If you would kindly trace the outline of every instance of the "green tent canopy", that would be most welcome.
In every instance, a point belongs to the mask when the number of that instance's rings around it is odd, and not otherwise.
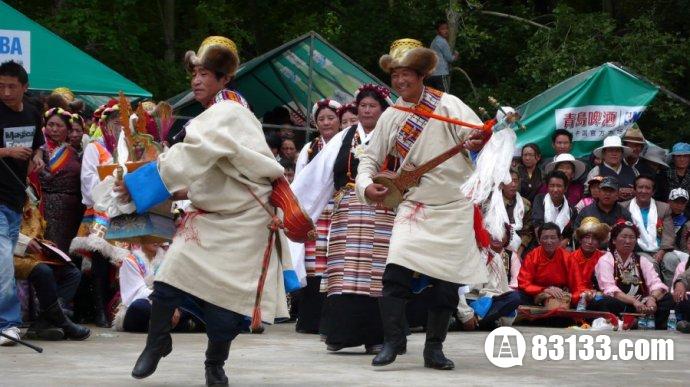
[[[646,108],[656,96],[661,87],[617,64],[606,63],[598,67],[590,69],[565,80],[516,108],[523,118],[522,122],[528,129],[518,133],[517,145],[521,147],[528,143],[535,143],[540,147],[543,157],[552,156],[551,135],[556,129],[564,129],[573,134],[573,148],[571,152],[575,157],[587,156],[594,148],[598,147],[607,135],[622,135],[634,122],[638,121]]]
[[[329,98],[345,103],[352,101],[358,88],[364,83],[385,84],[331,44],[318,34],[312,31],[247,62],[239,68],[234,81],[236,89],[248,100],[254,113],[259,117],[279,106],[287,107],[293,114],[303,118],[307,127],[311,108],[315,101],[324,98]],[[195,101],[190,91],[185,91],[169,100],[177,116],[184,117],[194,117],[202,111],[201,105]]]
[[[11,60],[21,61],[29,74],[29,90],[40,91],[50,91],[58,87],[67,87],[91,106],[97,106],[111,96],[117,95],[121,90],[126,95],[132,97],[152,97],[151,93],[132,82],[58,36],[0,0],[0,62]]]

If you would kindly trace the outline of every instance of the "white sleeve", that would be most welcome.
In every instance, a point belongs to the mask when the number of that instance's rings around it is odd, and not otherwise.
[[[93,188],[99,183],[100,179],[98,175],[97,167],[99,164],[99,156],[98,151],[95,145],[91,143],[87,145],[84,151],[81,166],[81,183],[82,203],[88,207],[92,207],[94,203],[91,193]]]
[[[152,293],[152,290],[148,288],[144,279],[138,269],[130,259],[124,259],[119,270],[119,280],[122,303],[128,307],[137,299],[146,298]]]

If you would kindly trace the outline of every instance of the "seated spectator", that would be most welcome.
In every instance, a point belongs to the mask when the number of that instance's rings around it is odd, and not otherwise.
[[[30,339],[49,340],[60,340],[64,339],[79,340],[84,340],[90,336],[90,330],[83,326],[73,323],[62,307],[71,303],[80,281],[81,273],[71,262],[49,260],[43,248],[36,239],[20,234],[20,241],[24,240],[27,245],[26,250],[21,256],[15,256],[15,278],[20,279],[26,279],[35,290],[41,312],[36,320],[29,327],[25,336]]]
[[[688,173],[688,168],[690,164],[690,144],[686,143],[677,143],[673,145],[670,155],[672,159],[672,162],[667,174],[669,186],[668,187],[670,191],[676,188],[682,188],[689,192],[690,192],[690,173]]]
[[[554,170],[560,171],[564,173],[568,179],[568,183],[565,194],[568,201],[571,206],[575,206],[582,198],[584,194],[584,185],[576,181],[584,174],[586,166],[582,161],[575,159],[571,154],[565,153],[557,156],[553,159],[553,161],[545,166],[544,172],[548,174]],[[548,189],[546,185],[543,185],[538,193],[546,193]]]
[[[298,155],[296,149],[295,142],[290,139],[283,139],[280,149],[281,160],[285,159],[286,160],[294,164]]]
[[[151,310],[151,301],[149,297],[153,290],[154,277],[164,258],[165,250],[156,243],[149,243],[133,249],[131,255],[122,262],[119,272],[121,303],[113,322],[113,328],[119,331],[136,332],[147,332]],[[189,313],[180,309],[176,309],[172,319],[172,326],[175,331],[183,331],[188,332],[196,330],[198,323]]]
[[[510,223],[510,237],[506,249],[515,254],[521,259],[525,250],[530,244],[533,238],[531,222],[531,206],[529,201],[519,195],[518,190],[520,186],[520,180],[518,170],[510,169],[511,179],[511,183],[502,185],[501,190],[505,207],[506,215]]]
[[[611,231],[611,241],[609,251],[600,258],[595,268],[595,273],[598,289],[604,294],[593,299],[588,306],[590,310],[611,312],[618,315],[625,312],[630,313],[641,313],[655,317],[655,330],[666,330],[668,318],[673,302],[667,287],[661,280],[655,271],[651,262],[642,258],[633,251],[640,235],[636,226],[632,222],[622,221],[615,224]]]
[[[686,245],[683,237],[685,228],[688,223],[688,217],[686,213],[686,209],[689,198],[688,192],[681,188],[676,188],[670,192],[668,199],[668,203],[671,210],[671,216],[674,224],[675,244],[676,249],[682,251]]]
[[[520,294],[509,286],[509,282],[512,282],[506,269],[506,263],[510,263],[511,255],[503,247],[503,241],[492,239],[489,249],[485,250],[482,255],[485,261],[489,275],[487,283],[470,285],[470,291],[460,296],[460,301],[458,307],[458,317],[463,326],[463,330],[469,331],[477,329],[488,331],[495,329],[500,317],[515,317],[515,311],[521,302]]]
[[[539,228],[546,223],[555,223],[559,228],[559,236],[563,236],[560,240],[562,247],[568,246],[571,242],[573,230],[572,224],[575,219],[577,214],[572,206],[570,206],[564,195],[568,183],[568,179],[564,173],[560,171],[552,171],[545,179],[548,189],[547,193],[537,195],[533,201],[532,218],[532,223],[536,234],[539,234]]]
[[[599,185],[599,190],[598,197],[594,203],[584,208],[578,215],[574,222],[574,227],[578,228],[583,219],[587,217],[594,217],[598,219],[602,222],[612,226],[619,220],[623,220],[632,221],[631,215],[627,209],[622,207],[618,202],[619,188],[618,183],[616,178],[612,176],[604,177]]]
[[[593,151],[594,156],[603,158],[603,163],[596,167],[592,168],[587,177],[587,182],[596,176],[613,176],[617,178],[619,187],[619,201],[630,200],[634,195],[633,188],[636,175],[634,170],[623,162],[623,157],[631,154],[630,148],[623,146],[620,137],[616,136],[610,136],[605,138],[602,146]]]
[[[580,268],[581,278],[586,289],[594,289],[594,270],[599,259],[605,252],[599,249],[601,245],[607,242],[609,234],[610,228],[607,224],[600,222],[596,217],[585,217],[575,232],[575,237],[579,244],[579,248],[572,253],[572,258]]]
[[[542,184],[542,174],[538,164],[541,159],[541,153],[538,145],[531,143],[523,146],[522,150],[521,165],[518,166],[518,170],[521,184],[520,187],[520,195],[528,200],[532,202],[537,194]]]
[[[677,326],[677,330],[684,333],[690,333],[690,299],[688,299],[688,290],[690,290],[690,261],[686,253],[674,272],[675,274],[673,281],[673,298],[676,305],[676,315],[678,319]],[[686,240],[690,240],[686,235]]]
[[[600,190],[600,184],[603,179],[603,176],[596,176],[590,180],[586,182],[589,188],[589,194],[582,198],[575,206],[576,211],[579,213],[587,206],[594,203],[598,197]]]
[[[662,201],[666,200],[670,192],[668,174],[667,172],[669,167],[665,161],[667,157],[667,152],[665,149],[655,146],[650,145],[640,157],[645,160],[651,176],[653,176],[655,180],[656,191],[654,197],[654,199]]]
[[[638,229],[639,233],[637,253],[650,261],[665,284],[670,288],[674,272],[681,258],[673,252],[675,248],[675,234],[669,204],[652,199],[654,188],[654,181],[652,177],[647,175],[639,175],[635,180],[635,197],[631,200],[620,204],[628,209],[631,215],[633,223]]]
[[[568,251],[561,247],[561,235],[559,226],[554,223],[547,222],[540,227],[537,234],[540,246],[528,253],[524,260],[518,276],[518,284],[524,303],[535,305],[542,305],[549,309],[557,307],[565,307],[577,305],[581,294],[586,290],[580,275],[579,267]]]
[[[647,164],[646,160],[641,158],[641,156],[646,146],[646,141],[642,132],[637,123],[635,123],[629,128],[628,128],[622,137],[622,144],[631,149],[630,154],[625,157],[624,162],[634,170],[637,175],[643,174],[648,175],[653,175],[654,172],[651,167]]]
[[[27,280],[35,290],[41,312],[37,320],[28,328],[27,335],[31,339],[60,340],[66,338],[77,340],[83,340],[89,337],[90,329],[73,323],[64,312],[71,304],[80,282],[81,272],[75,266],[67,255],[51,242],[43,239],[45,223],[37,208],[28,201],[24,208],[18,246],[14,251],[14,266],[15,278]]]

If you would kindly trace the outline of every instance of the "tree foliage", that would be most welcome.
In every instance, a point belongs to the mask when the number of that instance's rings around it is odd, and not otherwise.
[[[310,30],[316,31],[381,79],[388,79],[378,68],[378,58],[387,51],[391,40],[412,36],[428,44],[434,36],[433,22],[444,17],[448,8],[453,6],[459,17],[456,47],[461,57],[455,65],[465,71],[477,88],[477,97],[473,94],[466,78],[459,72],[453,72],[453,92],[474,107],[486,105],[486,96],[493,95],[504,103],[517,105],[566,78],[608,61],[616,62],[684,97],[690,98],[690,45],[688,41],[690,9],[684,0],[601,0],[530,0],[526,1],[496,0],[435,0],[423,1],[401,0],[265,0],[243,1],[205,0],[188,1],[162,0],[153,1],[133,0],[8,0],[9,4],[125,76],[149,90],[159,99],[170,97],[188,87],[188,79],[179,63],[187,50],[195,50],[203,38],[211,34],[230,36],[237,44],[244,62]],[[648,137],[667,146],[690,133],[690,106],[660,94],[641,121],[641,125]],[[166,48],[164,11],[173,4],[173,13],[174,46]]]

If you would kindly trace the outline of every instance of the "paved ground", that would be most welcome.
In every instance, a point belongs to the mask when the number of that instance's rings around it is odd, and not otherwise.
[[[545,361],[534,361],[530,355],[531,337],[538,333],[570,335],[577,332],[565,329],[520,328],[529,346],[523,366],[502,370],[489,363],[484,354],[485,333],[450,333],[446,345],[446,354],[457,363],[455,371],[438,371],[425,369],[422,362],[423,334],[414,334],[409,338],[408,352],[392,365],[380,368],[370,367],[371,357],[359,349],[329,354],[317,336],[296,334],[292,323],[270,326],[263,335],[242,335],[234,342],[226,368],[232,385],[417,385],[557,385],[625,385],[652,386],[687,385],[690,380],[690,335],[662,332],[642,331],[610,333],[613,344],[625,338],[633,339],[658,337],[671,338],[675,340],[675,361],[669,361]],[[95,329],[90,339],[84,342],[40,342],[45,350],[42,355],[20,346],[0,348],[0,386],[50,386],[54,385],[105,386],[187,386],[204,384],[203,363],[206,336],[199,334],[180,334],[174,336],[174,351],[162,361],[157,372],[147,379],[138,382],[129,376],[133,364],[145,341],[145,335],[118,333],[103,329]]]

